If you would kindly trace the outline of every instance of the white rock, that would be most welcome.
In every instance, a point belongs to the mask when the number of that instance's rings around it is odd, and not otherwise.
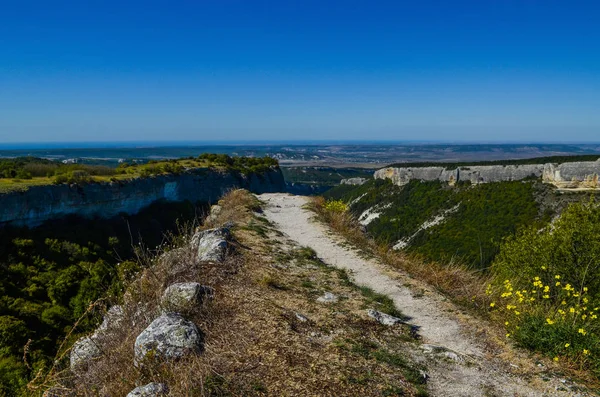
[[[127,394],[127,397],[155,397],[168,394],[168,389],[166,385],[158,383],[151,383],[146,385],[135,388],[134,390]]]
[[[197,247],[197,256],[198,260],[203,261],[221,262],[224,260],[228,245],[228,240],[230,236],[229,230],[226,228],[219,228],[217,229],[211,229],[199,232],[193,236],[192,241],[193,246]]]
[[[309,319],[305,316],[299,313],[295,313],[295,317],[296,317],[298,321],[303,322],[307,322],[308,320]]]
[[[190,311],[202,304],[204,298],[212,298],[214,291],[213,289],[195,282],[187,282],[183,283],[176,283],[169,286],[164,292],[161,301],[163,308],[175,312]]]
[[[387,326],[391,326],[404,323],[401,319],[372,309],[368,309],[367,312],[368,316],[373,318],[379,322],[380,323]]]
[[[153,321],[136,339],[134,349],[136,363],[140,363],[150,354],[157,358],[174,359],[182,357],[190,353],[195,353],[201,351],[202,337],[196,325],[175,313],[165,313]]]
[[[110,308],[104,316],[103,321],[96,332],[102,332],[106,331],[110,328],[114,328],[120,326],[124,319],[124,313],[123,308],[119,305],[115,305]]]
[[[97,339],[93,336],[91,337],[84,337],[75,342],[71,350],[70,357],[70,369],[75,372],[85,370],[87,369],[87,365],[94,359],[102,355]]]
[[[324,303],[334,303],[338,301],[338,297],[330,292],[326,292],[325,294],[317,299],[317,302]]]

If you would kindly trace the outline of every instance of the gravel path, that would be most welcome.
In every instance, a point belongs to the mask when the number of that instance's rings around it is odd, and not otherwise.
[[[390,269],[373,259],[366,259],[342,242],[340,238],[331,234],[327,227],[312,220],[314,214],[303,208],[309,198],[284,194],[265,194],[257,197],[266,204],[264,209],[266,217],[291,239],[303,246],[311,247],[325,264],[348,270],[356,284],[368,287],[393,299],[397,308],[410,318],[408,322],[416,327],[423,341],[421,349],[414,359],[425,363],[428,369],[430,393],[435,396],[581,396],[589,394],[577,392],[571,383],[557,378],[543,378],[538,374],[529,374],[526,380],[517,366],[504,361],[486,351],[483,342],[464,326],[465,322],[456,320],[459,311],[441,296],[430,289],[425,294],[419,293],[406,286],[416,282],[398,271]]]

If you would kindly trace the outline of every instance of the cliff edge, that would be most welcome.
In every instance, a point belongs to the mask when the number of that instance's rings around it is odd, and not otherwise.
[[[539,178],[545,183],[551,184],[561,189],[600,189],[599,177],[600,173],[600,159],[593,162],[573,162],[558,164],[547,163],[543,164],[472,166],[465,166],[449,169],[444,166],[426,167],[389,167],[376,171],[374,175],[375,179],[389,179],[395,184],[401,186],[406,184],[413,180],[446,182],[452,185],[458,182],[468,181],[473,184],[495,182],[524,180],[530,178]]]
[[[286,191],[285,181],[279,167],[273,167],[265,172],[246,175],[230,170],[206,169],[191,169],[178,174],[166,174],[115,182],[80,184],[67,184],[40,186],[35,186],[24,192],[13,192],[0,195],[0,227],[8,225],[35,227],[48,220],[70,215],[76,215],[88,218],[94,217],[109,218],[122,213],[134,214],[153,203],[160,200],[172,201],[215,202],[231,189],[243,188],[257,194]]]

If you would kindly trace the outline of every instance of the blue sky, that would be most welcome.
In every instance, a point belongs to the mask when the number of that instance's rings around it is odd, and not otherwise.
[[[592,1],[479,0],[475,1],[229,1],[44,1],[23,0],[3,3],[0,15],[0,142],[180,140],[208,141],[329,139],[334,140],[553,141],[600,141],[600,3]]]

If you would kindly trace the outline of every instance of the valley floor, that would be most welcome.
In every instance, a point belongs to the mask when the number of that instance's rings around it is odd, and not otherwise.
[[[414,351],[411,358],[427,367],[429,393],[435,396],[584,396],[589,395],[570,381],[558,376],[550,363],[534,359],[524,352],[513,349],[498,337],[485,322],[466,313],[428,286],[395,269],[388,268],[374,258],[368,258],[331,233],[327,227],[313,220],[314,214],[305,208],[309,198],[284,194],[265,194],[257,197],[266,204],[264,209],[267,219],[298,245],[310,247],[325,264],[348,271],[353,282],[390,297],[398,309],[409,318],[408,322],[421,338],[420,348]]]

